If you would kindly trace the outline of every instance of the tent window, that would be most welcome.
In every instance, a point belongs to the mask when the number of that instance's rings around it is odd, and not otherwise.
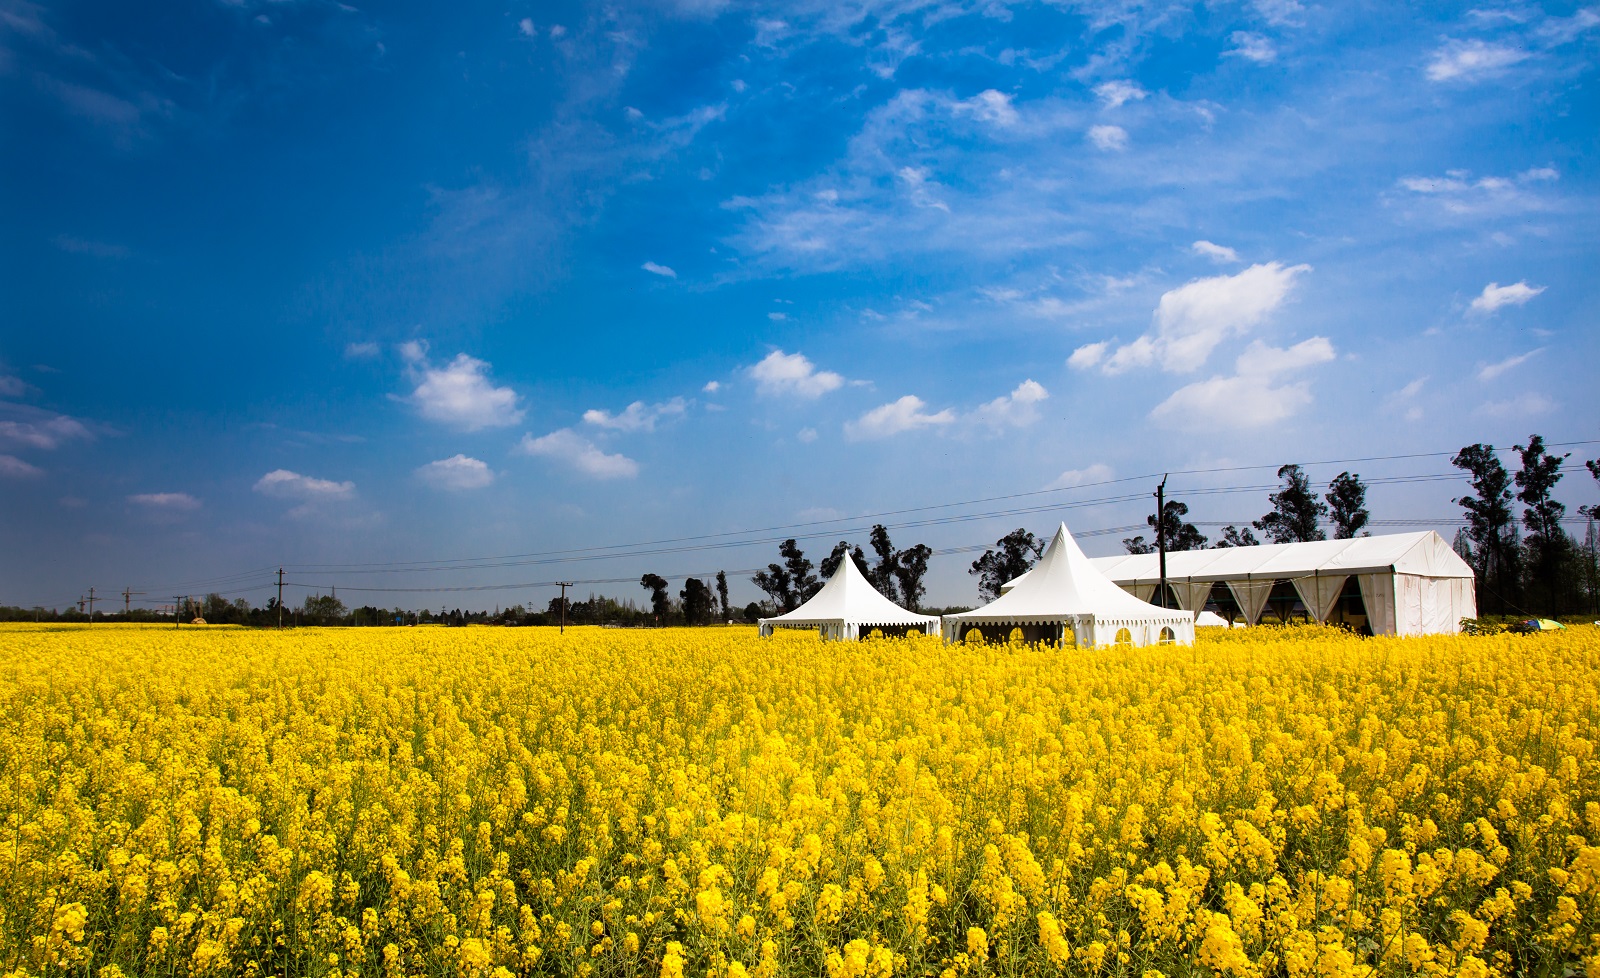
[[[974,627],[970,627],[964,633],[963,640],[968,644],[983,644],[985,640],[981,629]]]
[[[1115,637],[1114,644],[1119,645],[1132,645],[1132,639],[1131,633],[1128,628],[1124,627],[1118,630]]]
[[[1020,645],[1024,644],[1026,640],[1022,628],[1018,627],[1014,627],[1008,635],[1008,643],[1012,645]]]
[[[1175,633],[1171,627],[1162,627],[1160,631],[1158,640],[1159,644],[1172,644],[1175,640]]]

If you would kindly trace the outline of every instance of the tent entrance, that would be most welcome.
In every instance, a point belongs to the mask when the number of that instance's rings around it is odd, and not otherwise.
[[[1060,643],[1070,648],[1075,645],[1074,633],[1070,622],[1064,625],[1058,622],[1031,623],[976,622],[960,622],[954,639],[959,642],[982,642],[986,644],[1042,644],[1054,646]]]

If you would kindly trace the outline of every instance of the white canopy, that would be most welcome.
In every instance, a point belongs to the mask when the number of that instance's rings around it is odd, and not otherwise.
[[[989,624],[1018,626],[1056,624],[1063,626],[1056,637],[1065,642],[1070,624],[1076,644],[1099,646],[1119,640],[1141,645],[1164,641],[1193,642],[1193,615],[1185,611],[1161,608],[1138,599],[1112,581],[1086,557],[1063,523],[1037,565],[992,603],[972,611],[944,617],[946,638],[959,639],[963,626]]]
[[[846,556],[834,574],[813,597],[794,610],[779,616],[759,620],[761,635],[770,635],[775,627],[820,628],[824,638],[855,639],[865,630],[884,627],[899,628],[910,626],[931,634],[939,619],[905,610],[881,594],[861,573],[853,560]]]
[[[1231,623],[1226,619],[1216,613],[1208,611],[1202,611],[1196,616],[1195,623],[1197,627],[1230,627]]]
[[[1347,539],[1172,552],[1167,554],[1167,579],[1181,607],[1194,611],[1202,610],[1216,583],[1226,583],[1248,623],[1259,620],[1275,582],[1290,581],[1312,618],[1324,622],[1333,615],[1348,580],[1354,576],[1361,592],[1369,626],[1375,634],[1455,633],[1462,618],[1476,617],[1473,569],[1434,531],[1424,531]],[[1092,564],[1127,592],[1149,596],[1155,591],[1160,574],[1157,554],[1130,554],[1094,559]],[[1018,586],[1026,576],[1009,583]]]

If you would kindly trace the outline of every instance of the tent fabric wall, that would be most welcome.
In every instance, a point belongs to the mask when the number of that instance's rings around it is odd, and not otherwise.
[[[1226,582],[1249,625],[1256,625],[1265,607],[1275,582],[1272,578],[1264,580],[1231,580]]]
[[[1303,603],[1317,622],[1325,622],[1336,607],[1338,599],[1344,587],[1349,575],[1337,575],[1333,576],[1315,576],[1307,578],[1294,578],[1293,584]]]
[[[1180,608],[1187,611],[1196,612],[1203,610],[1214,586],[1212,582],[1193,583],[1183,582],[1169,584],[1177,599]]]
[[[1397,634],[1396,599],[1396,575],[1380,573],[1358,575],[1358,582],[1367,616],[1369,629],[1375,634]]]
[[[1120,585],[1124,590],[1141,601],[1148,602],[1154,594],[1158,582],[1136,582],[1134,583]]]

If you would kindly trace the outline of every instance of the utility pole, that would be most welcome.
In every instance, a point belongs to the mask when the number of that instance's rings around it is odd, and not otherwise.
[[[125,619],[131,618],[130,601],[131,595],[144,595],[146,592],[132,592],[130,588],[126,588],[122,593],[125,603]]]
[[[1155,493],[1158,504],[1156,520],[1156,531],[1159,560],[1159,570],[1160,580],[1158,592],[1160,607],[1166,608],[1167,581],[1166,548],[1164,536],[1164,491],[1168,475],[1164,474],[1163,479]]]
[[[561,588],[560,609],[560,625],[559,634],[564,634],[567,604],[565,595],[567,587],[573,586],[573,582],[557,582]]]
[[[89,590],[88,603],[88,612],[90,623],[92,623],[93,617],[93,606],[95,599],[95,587],[91,586]]]
[[[282,600],[284,570],[281,565],[277,572],[277,627],[280,631],[283,626],[283,617],[282,613],[283,609]]]
[[[80,595],[80,597],[77,602],[79,609],[80,614],[83,614],[84,610],[85,601],[84,597]]]
[[[174,616],[175,629],[181,628],[181,604],[182,600],[181,596],[174,596],[173,614]]]

